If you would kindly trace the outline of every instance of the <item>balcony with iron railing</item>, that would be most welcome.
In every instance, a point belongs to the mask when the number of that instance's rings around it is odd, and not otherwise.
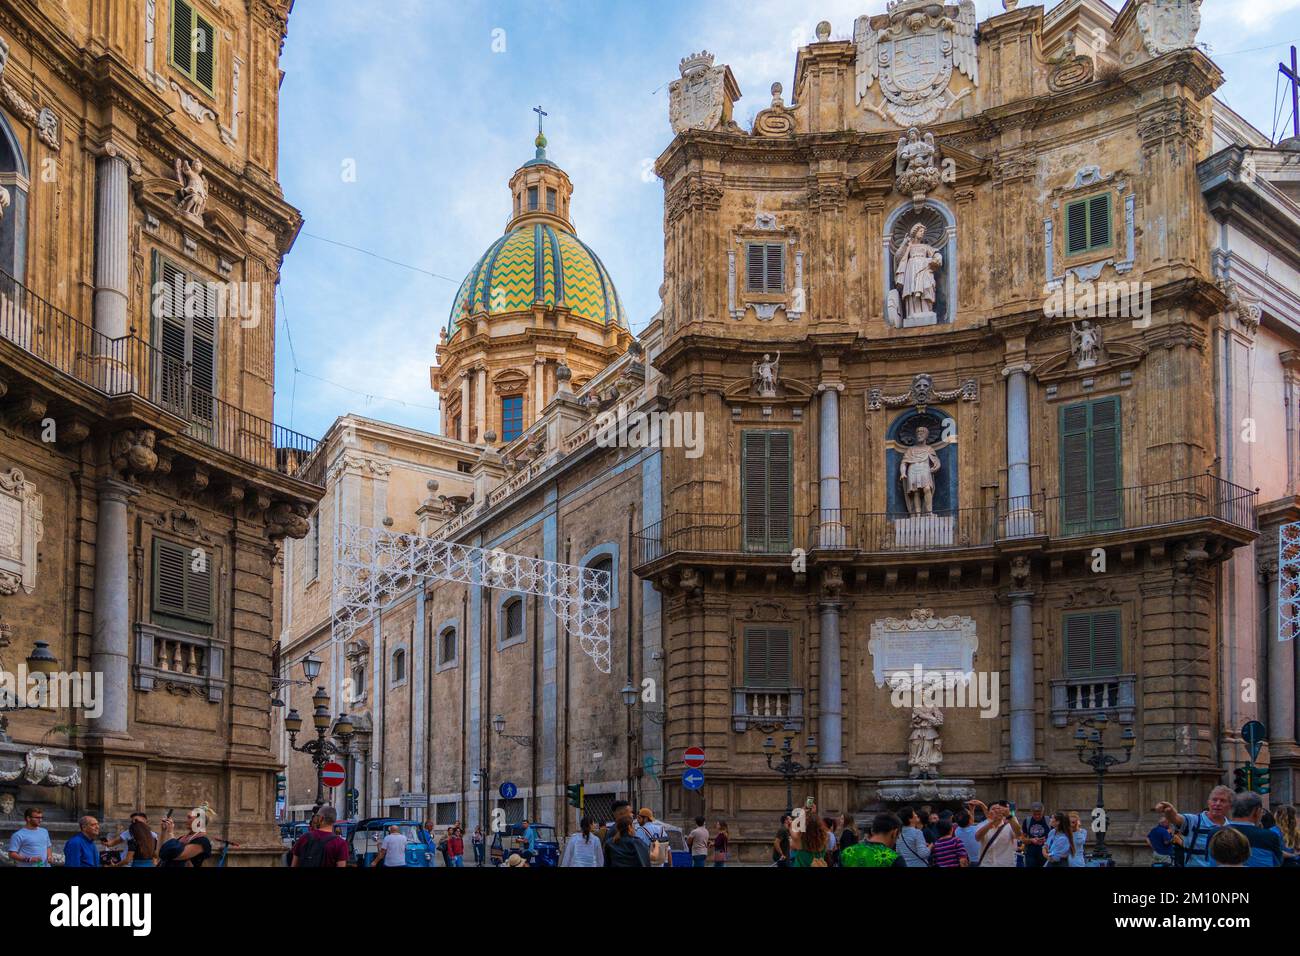
[[[1182,525],[1214,527],[1243,544],[1256,534],[1255,493],[1207,473],[1160,483],[1082,495],[1002,499],[987,507],[955,510],[924,516],[834,510],[787,516],[676,512],[634,534],[636,567],[645,568],[673,555],[724,556],[788,560],[795,550],[863,556],[951,556],[1028,539],[1042,539],[1047,545],[1122,533],[1132,536],[1144,532],[1175,533]]]
[[[111,339],[42,299],[8,274],[0,270],[0,340],[7,341],[54,370],[108,397],[137,396],[186,422],[183,434],[246,463],[321,487],[324,483],[324,463],[316,453],[317,441],[239,409],[194,384],[192,366],[165,354],[135,334]]]

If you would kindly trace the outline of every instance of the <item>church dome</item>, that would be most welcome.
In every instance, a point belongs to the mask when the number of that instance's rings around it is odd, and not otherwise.
[[[612,279],[597,255],[572,232],[549,222],[518,222],[487,250],[460,286],[450,315],[448,337],[453,335],[466,317],[486,312],[490,316],[530,312],[537,304],[549,309],[566,306],[574,315],[606,326],[628,327],[627,318]]]

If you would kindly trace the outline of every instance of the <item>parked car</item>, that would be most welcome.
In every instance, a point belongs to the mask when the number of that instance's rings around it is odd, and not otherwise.
[[[410,867],[431,868],[435,865],[436,848],[433,844],[424,842],[427,834],[417,822],[392,818],[366,819],[350,826],[350,832],[346,837],[349,847],[349,864],[363,868],[371,868],[390,826],[397,826],[407,840],[406,851],[406,865]]]

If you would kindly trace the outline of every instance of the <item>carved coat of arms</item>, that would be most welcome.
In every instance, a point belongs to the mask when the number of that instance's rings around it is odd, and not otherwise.
[[[879,76],[886,114],[903,128],[931,123],[961,97],[950,98],[948,88],[954,67],[978,86],[978,60],[976,46],[977,15],[973,0],[964,0],[956,5],[946,5],[928,0],[903,0],[889,4],[887,15],[859,18],[855,26],[857,102],[862,103]]]
[[[1200,0],[1146,0],[1137,11],[1136,17],[1147,51],[1153,56],[1160,56],[1173,51],[1194,46],[1200,23]]]
[[[682,59],[680,66],[681,78],[670,85],[670,121],[675,134],[688,130],[711,130],[730,125],[732,104],[739,96],[738,87],[727,66],[714,66],[714,55],[705,51]]]

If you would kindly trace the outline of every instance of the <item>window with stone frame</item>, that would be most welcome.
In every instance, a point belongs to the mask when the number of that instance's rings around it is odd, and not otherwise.
[[[754,553],[789,553],[792,547],[793,467],[793,432],[785,430],[747,430],[742,433],[741,479],[743,539],[744,551]]]
[[[354,703],[365,699],[367,686],[366,679],[366,666],[364,662],[358,661],[352,665],[350,673],[352,685],[352,700],[344,703]]]
[[[216,284],[179,266],[155,250],[152,257],[153,282],[151,299],[153,317],[152,342],[157,352],[152,397],[155,402],[201,429],[214,427],[218,386],[217,336],[219,304]]]
[[[525,799],[521,797],[510,799],[498,799],[497,806],[504,811],[507,825],[513,825],[520,824],[524,821],[526,813]]]
[[[405,682],[407,677],[407,656],[405,648],[399,648],[393,651],[390,660],[390,686],[395,686]]]
[[[509,443],[515,440],[524,432],[524,422],[523,395],[511,395],[502,398],[502,443]]]
[[[439,667],[449,666],[455,664],[458,658],[458,651],[457,632],[456,628],[450,626],[443,629],[438,637],[438,657],[437,661]]]
[[[791,632],[787,627],[745,627],[743,634],[743,685],[748,688],[789,688],[793,682],[791,651]]]
[[[1063,654],[1066,679],[1115,677],[1120,674],[1122,662],[1121,643],[1122,635],[1121,612],[1116,609],[1096,612],[1068,614],[1063,619],[1064,650]]]
[[[1059,426],[1061,487],[1060,508],[1062,531],[1066,536],[1120,529],[1123,524],[1121,401],[1117,395],[1061,408]]]
[[[458,804],[454,802],[444,802],[436,804],[435,813],[435,824],[438,826],[450,826],[454,824],[458,821]]]
[[[762,243],[752,242],[746,244],[746,291],[754,293],[782,293],[785,289],[785,243]]]
[[[1070,256],[1088,253],[1112,247],[1114,240],[1114,231],[1111,193],[1106,192],[1065,203],[1064,215],[1066,254]]]
[[[498,641],[498,646],[503,647],[525,641],[524,602],[520,597],[509,598],[501,607],[500,614],[500,635]]]
[[[210,95],[214,95],[217,57],[217,29],[211,21],[198,12],[192,0],[171,0],[171,41],[168,46],[168,59],[172,67],[192,81]]]
[[[212,565],[213,553],[201,548],[190,548],[165,539],[155,538],[153,542],[152,565],[151,622],[157,625],[194,634],[211,635],[215,624]]]

